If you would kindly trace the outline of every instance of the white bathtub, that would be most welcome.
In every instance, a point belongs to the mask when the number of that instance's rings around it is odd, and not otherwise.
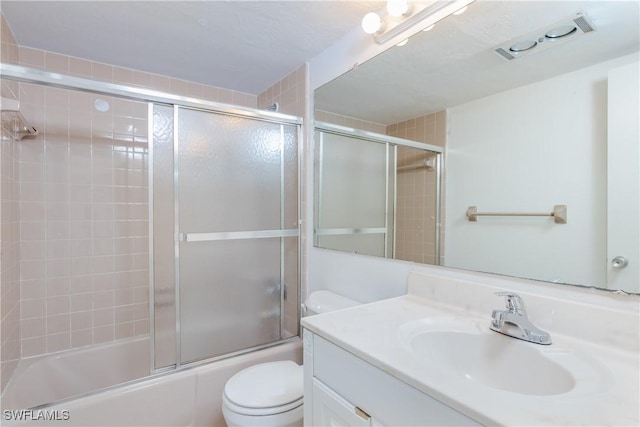
[[[302,341],[295,341],[247,354],[168,374],[51,406],[25,414],[3,412],[1,425],[6,426],[44,426],[48,425],[61,426],[225,426],[221,408],[224,385],[233,374],[253,364],[279,360],[291,360],[302,364]],[[58,421],[29,420],[17,421],[13,418],[21,415],[28,418],[47,417],[60,418]]]
[[[24,409],[62,400],[147,376],[150,370],[149,336],[142,336],[63,352],[23,359],[19,363],[2,396],[2,409]]]

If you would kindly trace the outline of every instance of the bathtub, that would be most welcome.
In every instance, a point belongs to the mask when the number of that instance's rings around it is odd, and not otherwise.
[[[3,404],[2,426],[197,426],[225,426],[221,408],[224,385],[231,376],[242,369],[258,363],[281,360],[291,360],[302,364],[302,344],[300,340],[290,342],[250,353],[166,374],[72,400],[34,410],[30,413],[5,411]],[[24,420],[15,420],[21,416]]]
[[[40,356],[22,359],[16,369],[2,396],[2,409],[24,409],[62,400],[147,376],[150,371],[149,336],[142,336],[88,347]]]

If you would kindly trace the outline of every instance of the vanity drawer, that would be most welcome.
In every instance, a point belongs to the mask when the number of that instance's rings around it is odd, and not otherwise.
[[[382,425],[425,426],[476,426],[480,424],[433,398],[412,387],[326,340],[314,334],[313,347],[313,376],[351,403],[372,416]]]

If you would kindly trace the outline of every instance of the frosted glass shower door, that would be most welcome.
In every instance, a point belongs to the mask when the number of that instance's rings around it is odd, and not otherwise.
[[[386,256],[391,241],[389,234],[389,204],[392,196],[389,192],[389,146],[385,143],[379,143],[348,136],[320,131],[316,131],[316,139],[319,143],[319,148],[316,152],[316,181],[315,244],[318,246],[376,256]]]
[[[274,342],[286,337],[283,318],[286,298],[297,300],[298,257],[297,126],[273,123],[247,118],[178,107],[176,121],[177,201],[179,317],[179,361],[183,363],[222,355]]]

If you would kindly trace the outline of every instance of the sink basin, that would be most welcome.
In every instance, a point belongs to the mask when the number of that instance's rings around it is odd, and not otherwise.
[[[449,318],[435,318],[410,322],[399,330],[399,338],[405,348],[435,368],[438,373],[465,379],[483,386],[521,394],[536,395],[556,395],[571,391],[576,383],[572,373],[551,358],[566,356],[566,352],[555,351],[550,347],[526,342],[505,336],[489,330],[488,325],[483,326],[479,322]]]

